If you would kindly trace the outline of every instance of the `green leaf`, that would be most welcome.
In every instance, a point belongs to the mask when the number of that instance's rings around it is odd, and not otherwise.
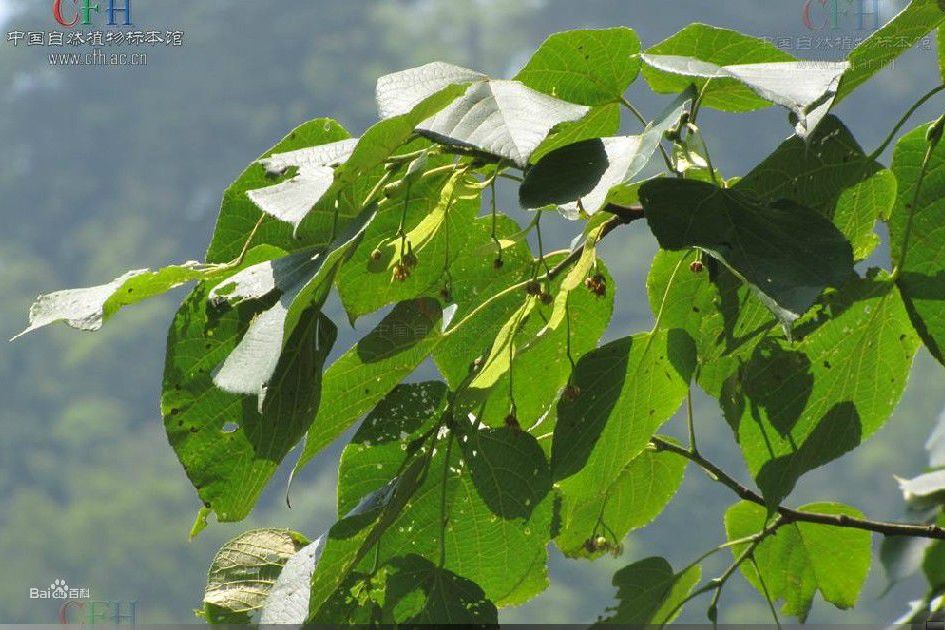
[[[694,250],[674,252],[660,250],[654,259],[647,281],[647,288],[652,311],[659,319],[661,327],[666,330],[675,328],[683,330],[695,341],[697,357],[697,382],[708,394],[719,398],[724,381],[750,358],[755,348],[778,323],[771,313],[751,289],[723,267],[713,272],[693,273],[689,265],[698,260],[699,254]]]
[[[263,214],[246,194],[248,190],[257,189],[275,183],[271,175],[267,174],[267,167],[258,159],[248,166],[236,181],[228,187],[224,193],[220,213],[207,254],[207,262],[220,263],[231,261],[239,255],[258,221]],[[282,154],[312,146],[324,145],[349,138],[350,134],[336,121],[321,117],[299,126],[263,155],[262,159],[278,153]],[[299,241],[293,238],[293,229],[291,225],[273,218],[266,217],[252,239],[252,245],[264,243],[289,251],[329,240],[331,232],[326,232],[313,242]]]
[[[648,53],[642,56],[648,67],[689,78],[697,78],[707,81],[734,80],[748,88],[764,100],[783,106],[793,114],[795,129],[798,136],[805,138],[812,134],[829,110],[834,100],[841,77],[848,67],[847,62],[820,62],[813,64],[806,62],[786,61],[729,65],[719,65],[705,61],[699,57]]]
[[[411,109],[399,115],[382,120],[366,130],[346,161],[335,169],[333,183],[320,197],[312,199],[313,211],[309,212],[296,228],[296,236],[304,241],[314,239],[319,235],[334,234],[336,203],[340,219],[349,219],[358,215],[363,211],[364,197],[380,177],[379,171],[387,158],[403,150],[414,135],[419,124],[449,105],[464,93],[463,85],[450,85],[422,99]]]
[[[566,494],[561,513],[561,528],[555,542],[567,556],[583,556],[596,555],[586,549],[586,542],[602,536],[616,549],[628,532],[646,526],[663,511],[681,485],[687,460],[672,453],[644,450],[627,464],[617,476],[600,483],[588,492]]]
[[[667,55],[687,57],[717,66],[795,61],[794,57],[767,41],[745,35],[733,30],[723,29],[697,23],[688,26],[664,41],[657,44],[646,51],[646,55]],[[659,93],[681,92],[694,83],[698,89],[704,91],[703,105],[726,111],[741,112],[767,107],[770,103],[736,79],[727,77],[709,80],[701,77],[684,76],[644,64],[642,71],[644,77],[652,89]]]
[[[462,173],[443,173],[425,177],[399,194],[381,204],[376,218],[339,272],[338,285],[340,297],[350,319],[373,312],[389,304],[421,296],[438,296],[447,283],[447,271],[467,244],[467,236],[480,205],[479,192]],[[395,276],[394,270],[401,262],[398,229],[405,215],[404,227],[416,264],[406,264],[407,276]]]
[[[311,459],[346,430],[380,401],[404,378],[414,371],[430,353],[439,336],[440,307],[436,301],[428,298],[421,298],[398,304],[390,314],[327,369],[323,377],[322,405],[309,430],[303,450],[295,467],[295,471],[301,470]]]
[[[669,563],[662,557],[651,557],[638,561],[621,569],[613,576],[613,584],[617,589],[617,606],[608,610],[613,613],[610,617],[601,620],[601,624],[621,624],[647,626],[655,626],[670,623],[677,617],[681,609],[676,610],[696,585],[701,577],[701,567],[697,564],[676,575]]]
[[[646,127],[641,135],[591,139],[554,150],[527,171],[519,192],[520,205],[527,208],[539,208],[549,204],[564,205],[580,202],[587,214],[593,214],[603,206],[611,189],[618,185],[628,183],[641,173],[659,147],[665,133],[679,124],[681,118],[691,107],[696,96],[693,90],[687,90]]]
[[[815,210],[834,223],[853,245],[855,259],[860,260],[866,258],[879,241],[873,230],[875,219],[885,219],[895,198],[896,180],[877,163],[867,157],[848,129],[835,116],[827,116],[814,134],[806,139],[794,136],[785,141],[770,155],[734,186],[736,190],[752,194],[764,201],[788,199]]]
[[[343,452],[339,463],[338,498],[338,514],[345,514],[352,510],[363,497],[380,488],[397,475],[399,468],[410,445],[431,430],[445,408],[444,404],[447,392],[445,384],[436,381],[398,385],[373,408]]]
[[[424,460],[416,460],[407,465],[403,473],[375,492],[363,499],[353,511],[333,525],[324,535],[311,577],[307,621],[318,621],[338,588],[349,580],[359,563],[379,541],[385,540],[396,517],[414,497],[426,466]]]
[[[229,298],[225,291],[232,291],[236,300],[260,297],[260,277],[266,279],[261,282],[263,288],[271,288],[281,293],[275,304],[253,318],[239,342],[213,372],[213,383],[225,392],[240,394],[256,394],[262,407],[268,385],[303,313],[310,308],[320,309],[329,292],[339,266],[360,241],[376,213],[372,210],[363,213],[347,225],[344,232],[325,250],[316,252],[305,259],[306,254],[301,252],[280,263],[268,261],[247,269],[228,280],[224,285],[224,291],[211,293],[212,301]]]
[[[547,464],[533,437],[523,432],[485,429],[488,433],[482,436],[471,434],[476,429],[469,425],[461,434],[438,441],[426,477],[407,507],[380,540],[380,559],[415,553],[435,562],[440,562],[441,550],[445,550],[445,568],[478,584],[489,598],[499,606],[524,603],[547,586],[547,546],[550,536],[554,498],[548,491]],[[519,453],[519,458],[504,457],[511,451]],[[488,478],[489,469],[497,476],[494,481]]]
[[[471,85],[460,99],[419,126],[418,130],[437,142],[470,147],[509,161],[523,169],[528,163],[532,152],[541,144],[556,125],[579,120],[589,111],[589,107],[575,105],[535,91],[516,81],[492,80]]]
[[[30,308],[28,327],[13,339],[55,322],[64,321],[70,326],[80,330],[95,331],[101,328],[103,323],[123,307],[163,293],[192,281],[225,277],[235,269],[220,265],[210,265],[194,262],[188,262],[181,265],[172,265],[153,272],[147,269],[130,271],[106,284],[85,288],[64,290],[39,296]],[[260,246],[253,253],[254,257],[278,257],[284,252],[272,247]]]
[[[522,302],[522,293],[509,289],[530,278],[534,263],[527,241],[522,238],[519,226],[509,217],[499,214],[496,218],[496,235],[502,247],[501,266],[496,266],[497,255],[495,243],[490,239],[491,217],[475,219],[465,237],[467,245],[457,256],[451,268],[451,296],[456,309],[446,333],[432,352],[437,367],[453,389],[467,378],[474,360],[488,350],[502,326]]]
[[[942,82],[945,83],[945,35],[943,35],[943,30],[939,28],[936,33],[937,45],[937,56],[939,72],[939,76]]]
[[[900,275],[897,281],[914,326],[933,355],[940,362],[945,363],[945,285],[945,202],[942,195],[945,190],[945,145],[940,143],[931,153],[927,173],[917,199],[916,192],[923,160],[928,146],[925,137],[927,126],[922,126],[904,136],[896,146],[892,169],[899,183],[898,197],[889,224],[893,260]],[[911,215],[912,223],[910,242],[905,242]]]
[[[231,353],[259,310],[255,302],[247,302],[221,313],[208,302],[209,287],[199,284],[179,310],[169,330],[161,406],[168,439],[204,504],[203,519],[212,509],[220,521],[235,521],[244,518],[285,455],[305,433],[318,407],[323,363],[335,339],[336,330],[332,322],[313,309],[304,310],[286,346],[292,350],[280,356],[261,407],[250,395],[228,393],[214,386],[210,370]]]
[[[202,614],[210,623],[250,623],[252,613],[261,607],[286,562],[309,542],[302,534],[285,529],[255,529],[243,533],[228,542],[218,551],[211,564],[203,600],[204,608]]]
[[[386,623],[433,625],[451,624],[474,625],[498,625],[498,613],[494,604],[487,599],[481,587],[475,583],[414,554],[392,559],[387,565],[393,572],[387,577],[385,596],[385,618]]]
[[[613,136],[620,130],[620,106],[616,104],[608,104],[591,108],[589,112],[582,118],[576,121],[563,123],[555,127],[548,136],[532,153],[529,161],[533,164],[538,162],[546,155],[556,149],[590,139]]]
[[[578,390],[577,396],[560,398],[557,409],[558,418],[553,437],[551,462],[553,474],[562,493],[562,514],[568,514],[580,509],[585,503],[600,500],[602,480],[617,480],[627,467],[643,450],[654,433],[678,408],[687,394],[694,361],[692,341],[680,331],[656,330],[617,340],[587,354],[580,360],[572,378],[572,383]]]
[[[590,236],[583,255],[563,279],[545,288],[556,297],[551,305],[544,305],[536,298],[520,294],[520,303],[528,312],[525,321],[520,321],[519,313],[511,314],[502,330],[496,335],[490,352],[483,354],[484,360],[475,376],[457,397],[457,407],[463,412],[470,412],[481,422],[489,426],[502,426],[514,403],[516,420],[522,428],[535,435],[548,435],[554,428],[554,403],[570,380],[573,368],[571,360],[577,362],[585,354],[595,348],[610,323],[615,291],[614,282],[603,263],[597,259],[595,247],[596,234]],[[508,333],[512,324],[517,324],[514,340]],[[596,291],[585,285],[585,280],[595,283]],[[542,374],[540,379],[529,378],[533,374]]]
[[[708,183],[684,180],[656,179],[645,183],[639,192],[648,222],[662,248],[673,250],[698,247],[722,262],[751,285],[788,330],[797,318],[808,310],[826,286],[841,286],[852,274],[853,262],[851,246],[833,224],[814,211],[787,200],[766,204],[732,189],[720,189]]]
[[[785,614],[797,617],[803,622],[809,612],[815,592],[819,590],[825,600],[840,608],[851,608],[856,602],[868,575],[871,562],[871,535],[867,531],[802,522],[795,522],[780,527],[777,532],[760,543],[753,553],[758,569],[750,562],[743,563],[740,568],[746,579],[763,595],[765,586],[773,602],[784,599],[783,610]],[[748,502],[740,502],[729,508],[725,515],[725,526],[729,542],[758,534],[766,524],[767,513],[764,507]],[[851,507],[835,503],[817,503],[802,506],[799,511],[862,518],[862,513]],[[732,555],[738,558],[748,543],[732,546]]]
[[[740,370],[726,382],[721,399],[725,416],[735,432],[750,471],[770,505],[776,505],[789,494],[801,474],[827,463],[860,445],[885,423],[902,395],[918,345],[897,288],[887,278],[855,279],[839,291],[825,295],[825,304],[798,325],[801,339],[797,344],[769,335]]]
[[[848,56],[851,67],[844,76],[838,90],[837,100],[840,101],[903,53],[911,48],[945,20],[945,4],[940,0],[913,0],[906,8],[881,28],[872,33],[869,37],[855,47]]]
[[[544,41],[525,66],[514,78],[531,88],[563,100],[584,105],[601,105],[621,100],[623,94],[639,73],[640,65],[640,40],[632,29],[624,27],[596,30],[575,30],[553,34]]]

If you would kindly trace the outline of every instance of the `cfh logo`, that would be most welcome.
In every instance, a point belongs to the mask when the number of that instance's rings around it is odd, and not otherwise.
[[[59,609],[59,623],[65,625],[70,624],[93,625],[99,624],[118,625],[136,625],[137,601],[67,601]]]
[[[94,0],[53,0],[52,8],[53,16],[60,25],[70,28],[79,24],[86,26],[93,24],[93,14],[102,15],[101,5]],[[132,26],[131,15],[131,0],[107,0],[105,12],[108,26]],[[123,21],[119,25],[118,18],[121,17]],[[106,0],[100,0],[103,4]]]
[[[803,23],[807,29],[817,31],[828,29],[835,30],[852,27],[858,30],[876,30],[881,26],[880,11],[880,0],[804,0],[802,11]]]

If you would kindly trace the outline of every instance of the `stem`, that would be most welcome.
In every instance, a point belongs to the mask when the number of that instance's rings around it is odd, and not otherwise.
[[[886,522],[853,517],[846,515],[833,515],[800,511],[778,505],[775,510],[782,518],[781,524],[788,524],[794,522],[807,522],[835,527],[859,529],[870,531],[888,536],[906,536],[945,540],[945,528],[933,525]],[[686,458],[706,471],[712,479],[726,486],[743,499],[767,507],[767,503],[761,495],[741,484],[720,468],[699,454],[654,435],[649,442],[658,451],[668,451]]]
[[[885,151],[892,142],[899,131],[917,110],[940,91],[945,90],[945,85],[939,85],[928,92],[919,99],[902,117],[887,137],[874,152],[870,154],[869,161],[874,161]]]
[[[647,125],[647,121],[640,111],[627,99],[625,97],[621,96],[620,104],[630,111],[644,127]]]
[[[760,570],[753,555],[750,560],[755,570],[764,595],[775,623],[778,629],[781,630],[781,625],[775,606]]]
[[[689,451],[694,454],[698,453],[694,423],[692,396],[691,384],[687,396],[687,423],[689,435]]]
[[[894,280],[899,278],[906,261],[913,228],[915,213],[924,180],[927,174],[930,161],[935,145],[930,142],[923,159],[919,176],[916,185],[912,200],[908,207],[909,212],[901,246],[901,255],[898,263],[893,271],[892,276]]]

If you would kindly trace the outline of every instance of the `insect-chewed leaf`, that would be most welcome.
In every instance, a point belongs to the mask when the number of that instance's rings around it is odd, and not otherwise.
[[[839,87],[837,99],[840,101],[903,53],[910,49],[945,20],[945,4],[940,0],[913,0],[903,11],[856,46],[848,56],[851,67],[844,76]]]
[[[696,23],[689,26],[645,51],[647,55],[685,57],[700,61],[692,65],[705,69],[708,63],[710,68],[731,65],[797,61],[796,59],[770,42],[734,31]],[[732,77],[714,78],[710,80],[697,75],[691,77],[644,63],[642,70],[643,76],[654,91],[661,93],[681,92],[694,83],[703,94],[702,104],[718,109],[737,112],[753,110],[768,106],[769,102],[754,92],[751,88]]]
[[[342,453],[338,474],[338,514],[344,514],[352,510],[363,497],[383,486],[395,477],[408,449],[416,441],[432,429],[443,411],[447,390],[444,383],[437,381],[398,385],[378,403],[362,423],[355,435]]]
[[[823,312],[813,313],[800,323],[801,340],[795,344],[771,335],[758,345],[750,359],[725,383],[721,399],[726,418],[734,430],[749,469],[770,505],[776,505],[790,493],[801,474],[828,463],[861,444],[886,422],[902,394],[919,344],[896,286],[887,278],[856,279],[835,293],[827,294]]]
[[[609,29],[568,31],[554,34],[547,38],[515,78],[531,88],[570,102],[586,105],[600,105],[620,100],[623,94],[640,72],[640,40],[632,29],[623,27]]]
[[[855,603],[868,575],[871,562],[871,537],[868,531],[803,522],[797,522],[781,526],[775,534],[766,538],[753,552],[755,564],[745,562],[740,567],[743,575],[764,596],[766,591],[772,601],[784,600],[783,612],[804,621],[810,609],[814,594],[818,589],[825,599],[840,608],[851,608]],[[759,534],[766,524],[766,508],[753,503],[741,502],[729,508],[725,515],[725,526],[729,542]],[[835,503],[817,503],[801,506],[800,511],[832,515],[843,515],[862,518],[862,513],[851,507]],[[732,553],[737,558],[748,543],[732,546]]]
[[[247,195],[247,191],[272,185],[280,181],[269,175],[264,161],[276,154],[284,154],[299,150],[346,140],[351,136],[338,122],[326,118],[319,118],[297,127],[258,160],[249,165],[235,182],[228,187],[224,193],[220,212],[207,256],[208,262],[221,263],[236,259],[262,214],[260,210]],[[302,247],[325,243],[330,239],[330,225],[326,225],[322,233],[312,235],[312,241],[300,241],[294,238],[292,225],[271,217],[265,219],[255,234],[251,244],[270,244],[287,251],[293,251]],[[292,177],[290,172],[279,177]]]
[[[927,126],[922,126],[903,137],[896,146],[892,169],[899,183],[898,197],[889,224],[893,259],[899,270],[898,283],[914,326],[933,355],[940,363],[945,363],[945,248],[945,174],[941,168],[945,163],[945,144],[939,143],[931,153],[926,174],[917,198],[916,193],[923,161],[928,145],[925,137]],[[910,240],[906,244],[906,234],[910,232],[910,219],[912,224]]]
[[[617,589],[617,606],[608,610],[614,614],[601,620],[601,624],[615,624],[641,626],[657,626],[672,622],[681,611],[681,605],[698,582],[701,576],[701,566],[696,565],[677,574],[673,570],[670,564],[663,557],[651,557],[636,562],[621,569],[613,576],[613,584]]]
[[[476,583],[415,554],[392,558],[386,565],[385,605],[382,614],[385,623],[400,624],[440,625],[447,621],[451,624],[498,626],[498,613],[495,605],[487,599],[481,587]]]
[[[683,180],[655,179],[644,184],[639,191],[648,222],[662,248],[673,250],[697,247],[711,254],[752,285],[762,299],[789,330],[793,322],[811,307],[818,296],[827,286],[842,286],[853,273],[852,248],[843,235],[832,223],[813,210],[787,200],[773,203],[764,203],[731,189],[721,189],[703,182]]]
[[[204,608],[201,614],[211,623],[248,623],[256,610],[260,609],[287,561],[309,542],[304,536],[296,532],[280,529],[255,529],[243,533],[228,542],[219,550],[211,564],[204,596]]]
[[[325,372],[323,379],[323,404],[308,433],[304,447],[295,468],[297,472],[326,446],[332,442],[382,399],[405,377],[412,373],[429,354],[439,338],[440,305],[432,298],[419,298],[398,304],[372,331],[360,339],[357,344],[336,360]]]
[[[184,301],[169,330],[161,405],[168,439],[204,504],[201,520],[212,510],[220,521],[239,521],[249,512],[265,485],[285,455],[304,434],[315,415],[320,399],[322,365],[335,340],[336,330],[332,322],[313,309],[303,310],[286,346],[291,349],[281,354],[270,381],[262,408],[248,395],[227,393],[215,386],[210,375],[211,368],[230,354],[259,310],[255,302],[247,302],[222,313],[208,302],[209,287],[201,285]]]

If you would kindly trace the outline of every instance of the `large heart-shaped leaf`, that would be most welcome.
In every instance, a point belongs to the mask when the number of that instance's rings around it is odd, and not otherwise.
[[[790,493],[801,474],[834,460],[866,440],[886,422],[902,394],[919,344],[898,291],[888,278],[856,279],[835,293],[826,294],[823,313],[812,313],[798,324],[803,338],[795,344],[772,335],[758,344],[751,358],[726,382],[721,399],[726,418],[734,430],[749,469],[770,505],[775,505]]]
[[[783,612],[804,621],[811,607],[815,592],[819,591],[825,599],[840,608],[851,608],[856,602],[868,575],[872,554],[870,533],[866,531],[804,522],[797,522],[780,527],[775,535],[767,537],[753,552],[754,563],[746,562],[740,566],[742,574],[763,595],[774,601],[783,600]],[[725,528],[730,542],[758,534],[766,526],[767,516],[765,508],[754,503],[740,502],[729,508],[725,515]],[[802,506],[799,511],[864,518],[859,510],[836,503],[816,503]],[[732,546],[732,552],[735,557],[744,552],[747,543]]]
[[[613,614],[601,620],[600,624],[615,624],[644,627],[659,626],[672,622],[681,612],[681,605],[698,582],[701,576],[701,566],[697,564],[677,574],[666,560],[660,557],[651,557],[636,562],[621,569],[613,577],[613,584],[617,589],[617,605],[609,610]]]
[[[623,94],[636,77],[640,67],[640,40],[632,29],[624,27],[596,30],[576,30],[553,34],[544,41],[525,66],[514,78],[534,89],[570,102],[586,105],[600,105],[620,100]]]
[[[770,42],[731,30],[695,23],[648,49],[645,54],[686,57],[717,66],[797,61],[796,59]],[[688,76],[665,71],[644,63],[642,70],[643,76],[654,91],[662,93],[681,92],[694,83],[699,91],[703,93],[702,103],[707,106],[727,111],[741,112],[754,110],[770,105],[767,101],[741,82],[731,77],[714,78],[710,80],[697,76]]]
[[[642,185],[640,196],[648,222],[663,248],[675,250],[697,247],[711,254],[752,285],[762,299],[789,330],[794,320],[807,311],[826,286],[841,286],[853,274],[853,259],[851,246],[835,226],[815,211],[787,200],[766,204],[731,189],[721,189],[703,182],[684,180],[656,179]]]

